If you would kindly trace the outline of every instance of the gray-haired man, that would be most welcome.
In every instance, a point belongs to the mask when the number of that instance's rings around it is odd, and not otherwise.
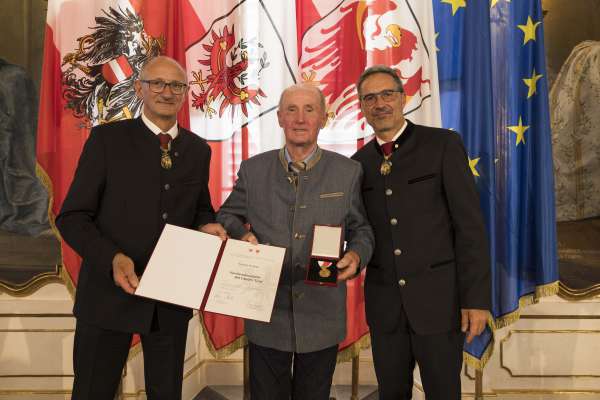
[[[267,399],[324,400],[328,399],[339,344],[346,336],[346,279],[353,277],[360,266],[369,261],[373,245],[373,234],[367,221],[360,195],[361,169],[359,164],[345,157],[318,147],[317,137],[326,120],[323,94],[317,88],[307,85],[295,85],[285,90],[281,96],[278,118],[285,135],[285,147],[258,155],[243,162],[233,191],[220,210],[217,218],[234,238],[286,247],[286,255],[270,324],[247,320],[245,324],[246,334],[250,343],[250,372],[251,394],[253,399]],[[347,245],[344,256],[337,262],[338,274],[338,287],[305,284],[314,224],[342,225]],[[251,232],[243,226],[250,223]]]

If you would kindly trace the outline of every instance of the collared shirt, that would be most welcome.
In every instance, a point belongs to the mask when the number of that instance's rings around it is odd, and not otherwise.
[[[407,127],[407,123],[405,119],[403,126],[402,124],[402,126],[395,135],[392,139],[391,142],[395,142]],[[386,141],[384,141],[378,137],[376,136],[377,143],[380,145],[378,146],[380,146],[386,143]]]
[[[315,146],[315,147],[311,153],[303,160],[301,161],[303,162],[307,165],[310,160],[316,153],[318,146]],[[284,154],[287,162],[289,163],[293,162],[291,156],[288,151],[287,146],[284,146]]]
[[[178,126],[177,122],[169,129],[165,132],[164,132],[155,124],[142,112],[142,117],[141,115],[142,120],[144,123],[153,133],[157,135],[161,133],[165,133],[168,134],[174,139],[177,137],[178,133]]]

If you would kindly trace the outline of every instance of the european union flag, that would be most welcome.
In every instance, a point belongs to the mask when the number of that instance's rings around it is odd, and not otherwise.
[[[545,66],[541,0],[504,1],[434,0],[434,18],[437,33],[438,68],[443,126],[460,132],[467,148],[471,168],[477,183],[489,234],[492,265],[492,312],[495,328],[506,326],[519,318],[520,308],[536,301],[539,297],[557,293],[558,283],[554,190],[548,94]],[[482,368],[493,349],[493,333],[488,329],[465,349],[465,361],[477,368]]]

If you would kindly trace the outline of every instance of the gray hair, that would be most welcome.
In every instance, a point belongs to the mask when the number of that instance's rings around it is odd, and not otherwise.
[[[366,69],[360,76],[358,80],[356,85],[357,91],[360,95],[361,86],[366,79],[370,76],[375,74],[382,73],[391,76],[396,84],[397,88],[400,92],[404,92],[403,85],[398,73],[398,70],[384,65],[375,65]]]
[[[278,107],[281,108],[282,102],[285,94],[294,90],[302,89],[306,89],[314,91],[318,94],[319,99],[319,103],[324,114],[326,111],[326,102],[325,97],[322,92],[317,86],[307,83],[300,83],[291,86],[283,90],[280,96]]]

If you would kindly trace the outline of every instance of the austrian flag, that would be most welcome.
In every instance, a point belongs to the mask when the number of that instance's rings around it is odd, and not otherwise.
[[[121,55],[101,66],[103,78],[111,85],[114,85],[118,83],[127,80],[135,73],[127,58],[125,55]]]

